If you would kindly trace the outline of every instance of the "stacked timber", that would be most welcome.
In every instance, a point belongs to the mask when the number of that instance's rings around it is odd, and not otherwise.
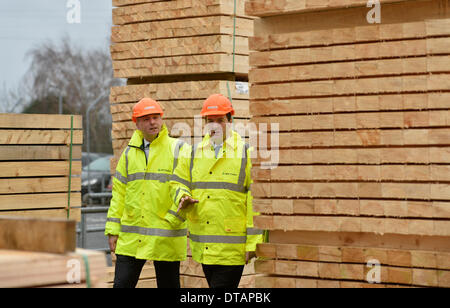
[[[194,136],[194,116],[199,115],[203,101],[211,94],[220,93],[232,99],[237,112],[236,121],[249,122],[248,101],[248,39],[253,33],[253,19],[244,14],[244,0],[231,1],[225,0],[175,0],[163,1],[141,0],[114,0],[113,18],[111,54],[115,77],[127,79],[127,86],[111,88],[111,113],[113,117],[112,139],[115,156],[112,161],[112,170],[135,128],[135,124],[131,120],[131,112],[133,105],[143,97],[150,97],[160,102],[164,110],[166,123],[172,136],[185,138],[190,143],[195,142],[188,139]],[[178,123],[176,130],[171,128]]]
[[[53,287],[62,288],[105,287],[106,265],[105,253],[76,248],[76,221],[63,219],[43,219],[1,216],[0,221],[0,287],[5,288]]]
[[[70,115],[43,115],[21,114],[0,114],[0,215],[6,215],[44,217],[54,217],[80,219],[81,197],[81,157],[83,137],[81,116],[73,116],[73,123]]]
[[[204,134],[202,129],[203,121],[199,117],[203,102],[212,94],[220,93],[230,98],[236,111],[235,124],[240,125],[242,134],[248,136],[245,126],[250,119],[248,84],[249,59],[248,38],[253,35],[253,17],[246,16],[244,11],[245,0],[214,0],[114,0],[111,54],[115,78],[127,78],[127,86],[112,88],[110,97],[112,120],[112,132],[114,156],[111,162],[111,170],[113,174],[119,158],[136,128],[131,119],[132,108],[142,97],[149,97],[159,101],[164,110],[164,120],[172,137],[179,137],[191,144],[200,142]],[[185,287],[208,286],[200,268],[190,258],[181,266],[181,285]],[[142,282],[137,286],[156,286],[154,276],[143,273]],[[251,266],[245,271],[250,273],[255,271]]]
[[[450,11],[450,1],[381,1],[381,23],[369,24],[367,16],[371,9],[366,7],[366,1],[250,0],[246,2],[246,14],[262,17],[255,22],[255,35],[250,41],[250,100],[251,122],[267,127],[268,141],[276,133],[280,144],[270,149],[279,154],[277,162],[258,156],[253,163],[253,183],[254,208],[262,214],[255,218],[256,227],[270,230],[269,242],[258,246],[257,272],[266,276],[256,278],[256,287],[330,287],[417,286],[450,287]],[[264,144],[257,151],[268,150]]]

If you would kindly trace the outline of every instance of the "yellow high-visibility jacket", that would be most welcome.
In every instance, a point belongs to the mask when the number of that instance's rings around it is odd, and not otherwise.
[[[170,187],[173,206],[165,218],[175,226],[183,225],[187,219],[189,232],[190,246],[194,260],[203,264],[232,265],[245,265],[245,251],[256,251],[256,244],[262,242],[264,231],[255,229],[253,223],[254,212],[252,206],[252,197],[250,189],[251,179],[251,167],[250,148],[244,142],[239,134],[233,131],[231,135],[224,143],[219,155],[215,158],[215,152],[210,143],[210,138],[207,134],[202,142],[192,148],[191,154],[188,147],[183,147],[178,164],[170,182]],[[199,200],[199,202],[177,212],[180,199],[184,194]]]
[[[136,130],[130,141],[128,146],[120,157],[113,182],[112,200],[109,208],[105,230],[105,235],[119,235],[116,247],[116,254],[130,256],[140,259],[163,261],[181,261],[186,259],[187,243],[187,233],[186,224],[180,224],[175,228],[164,219],[173,202],[169,193],[169,181],[177,162],[180,149],[186,147],[182,141],[169,137],[167,128],[164,124],[158,136],[150,145],[149,149],[148,162],[144,150],[142,131]]]

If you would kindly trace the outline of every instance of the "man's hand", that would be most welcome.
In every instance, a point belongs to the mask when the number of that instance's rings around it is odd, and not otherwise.
[[[189,206],[190,205],[197,203],[199,203],[199,200],[194,199],[191,197],[187,195],[184,195],[180,200],[179,207],[178,205],[177,213],[182,209],[183,209]]]
[[[108,235],[108,241],[111,253],[115,253],[116,246],[118,238],[118,236],[110,235]]]
[[[248,251],[247,253],[246,251],[246,264],[247,264],[254,258],[256,258],[256,252],[252,251]]]

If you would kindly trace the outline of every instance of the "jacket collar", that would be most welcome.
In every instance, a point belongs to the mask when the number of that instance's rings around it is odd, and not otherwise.
[[[144,136],[140,130],[136,129],[132,136],[128,145],[132,147],[141,148],[143,149],[144,144],[143,139],[144,141]],[[163,124],[160,132],[155,140],[153,140],[151,144],[154,145],[159,143],[168,136],[168,132],[167,125]]]

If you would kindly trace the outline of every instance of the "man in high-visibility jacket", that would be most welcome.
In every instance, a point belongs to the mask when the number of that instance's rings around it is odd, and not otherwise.
[[[250,172],[251,168],[250,149],[239,134],[231,129],[232,118],[234,110],[230,101],[224,95],[216,94],[209,97],[204,103],[201,115],[206,118],[207,128],[207,133],[202,142],[194,146],[189,154],[189,147],[183,147],[180,159],[170,182],[172,199],[174,203],[166,218],[174,225],[181,225],[187,220],[189,232],[190,246],[193,259],[201,264],[210,288],[237,288],[239,284],[245,264],[255,255],[256,244],[262,242],[263,232],[254,228],[253,221],[252,195],[250,190],[251,178]]]
[[[134,106],[132,118],[137,128],[119,160],[113,182],[112,200],[109,208],[105,230],[105,235],[109,236],[109,243],[111,251],[115,253],[117,257],[115,270],[114,287],[135,287],[138,281],[143,266],[147,260],[153,260],[157,278],[158,287],[180,288],[179,270],[181,261],[186,259],[187,241],[187,233],[186,224],[180,224],[175,228],[169,223],[164,218],[172,204],[169,192],[169,181],[178,160],[178,154],[184,143],[169,137],[167,128],[162,122],[163,110],[157,102],[148,98],[144,98]]]

